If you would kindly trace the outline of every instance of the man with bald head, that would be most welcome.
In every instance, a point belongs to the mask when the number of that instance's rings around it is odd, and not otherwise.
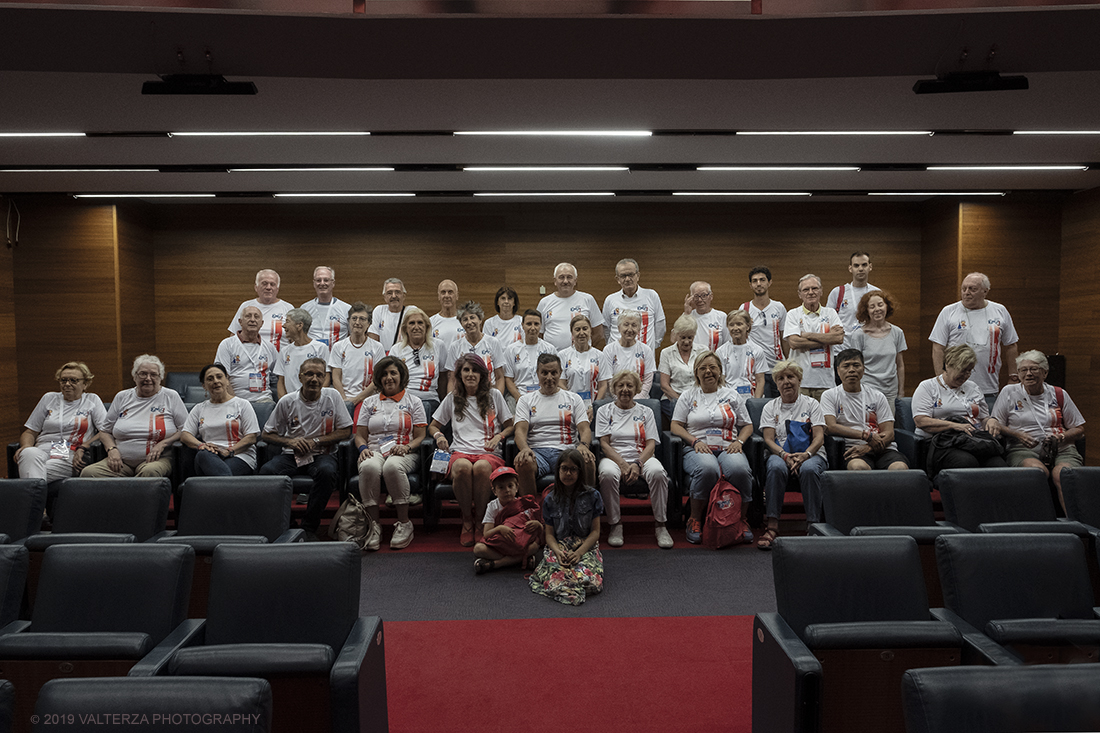
[[[262,324],[259,332],[261,339],[271,344],[279,352],[284,342],[283,326],[285,315],[293,306],[289,303],[278,298],[281,279],[278,273],[271,269],[262,269],[256,274],[255,285],[256,298],[244,301],[239,307],[227,329],[232,333],[236,333],[240,327],[240,319],[245,307],[254,306],[260,310],[262,317]]]
[[[1000,389],[1000,371],[1003,363],[1010,364],[1008,382],[1017,382],[1019,378],[1014,370],[1018,347],[1018,336],[1007,308],[986,298],[990,288],[989,278],[981,272],[972,272],[962,280],[960,301],[944,307],[939,314],[929,337],[932,342],[932,357],[935,374],[941,374],[944,369],[944,353],[946,348],[958,344],[969,344],[977,356],[977,364],[970,378],[992,404]]]
[[[592,344],[598,347],[604,344],[604,318],[599,306],[591,294],[577,290],[578,270],[573,264],[562,262],[554,268],[554,279],[556,291],[542,298],[536,309],[542,314],[543,326],[543,339],[559,351],[571,346],[572,338],[570,325],[573,317],[582,314],[587,316],[592,327]]]
[[[223,365],[227,371],[231,388],[236,396],[251,402],[271,402],[273,398],[271,390],[275,367],[280,357],[272,344],[261,339],[260,330],[263,324],[263,317],[259,307],[247,305],[242,308],[238,332],[220,342],[213,362]]]
[[[437,290],[437,295],[440,306],[440,311],[431,317],[432,331],[433,340],[444,343],[449,347],[455,340],[462,337],[465,331],[457,317],[458,287],[454,281],[446,279],[439,283]]]

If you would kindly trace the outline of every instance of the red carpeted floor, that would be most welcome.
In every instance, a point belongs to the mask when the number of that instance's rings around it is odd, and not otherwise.
[[[602,618],[397,622],[385,622],[390,733],[473,731],[480,733],[640,732],[713,731],[751,732],[751,616],[720,617]]]

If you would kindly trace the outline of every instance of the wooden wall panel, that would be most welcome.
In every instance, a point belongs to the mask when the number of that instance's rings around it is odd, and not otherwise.
[[[44,392],[58,389],[53,376],[59,366],[69,360],[86,361],[96,376],[92,390],[108,401],[121,387],[118,357],[115,287],[115,238],[113,206],[88,206],[76,204],[43,205],[30,203],[20,207],[23,211],[20,246],[14,251],[14,287],[19,380],[18,384],[20,420],[24,420]]]
[[[796,279],[811,269],[823,279],[826,289],[850,280],[847,257],[854,250],[869,250],[873,257],[872,282],[893,292],[902,304],[895,320],[909,335],[919,333],[920,296],[921,223],[919,207],[887,204],[716,205],[678,204],[495,205],[237,206],[160,207],[154,226],[157,352],[174,369],[196,369],[210,360],[239,302],[253,295],[254,274],[260,267],[274,267],[283,278],[280,296],[296,305],[313,297],[310,277],[314,266],[327,263],[337,269],[337,296],[377,305],[385,277],[402,277],[409,291],[409,301],[432,313],[439,309],[434,290],[441,279],[452,278],[460,285],[460,299],[474,298],[491,314],[493,293],[504,282],[518,289],[522,307],[537,305],[540,285],[552,292],[552,270],[559,261],[571,261],[580,269],[579,286],[600,301],[615,289],[614,266],[621,257],[633,257],[641,263],[642,285],[659,291],[671,322],[682,312],[684,296],[692,280],[707,279],[715,290],[715,307],[726,311],[751,297],[746,274],[754,264],[768,264],[774,275],[772,295],[790,308],[797,304]]]
[[[139,210],[119,208],[116,212],[117,249],[116,276],[119,368],[122,375],[130,374],[133,358],[140,354],[154,352],[156,347],[154,285],[153,271],[154,263],[153,234],[145,213]]]
[[[1062,270],[1060,284],[1059,351],[1067,357],[1067,388],[1086,419],[1093,427],[1088,429],[1095,435],[1095,426],[1100,425],[1100,375],[1092,366],[1100,364],[1100,341],[1081,335],[1089,333],[1094,326],[1096,310],[1095,285],[1100,269],[1100,190],[1075,195],[1065,207],[1063,214],[1063,235],[1061,252]],[[1089,465],[1100,465],[1100,451],[1088,450],[1087,458]]]
[[[21,414],[18,400],[19,390],[17,351],[15,347],[17,341],[14,286],[14,251],[6,247],[0,250],[0,341],[9,347],[0,351],[0,383],[7,386],[0,390],[0,444],[4,445],[17,439],[26,416]],[[0,211],[6,212],[9,202],[0,196]]]
[[[907,341],[918,367],[914,380],[907,379],[907,388],[910,394],[919,382],[934,376],[931,359],[931,346],[927,339],[938,315],[943,306],[959,299],[960,276],[959,205],[955,202],[934,202],[927,205],[924,210],[920,285],[922,298],[919,339]]]

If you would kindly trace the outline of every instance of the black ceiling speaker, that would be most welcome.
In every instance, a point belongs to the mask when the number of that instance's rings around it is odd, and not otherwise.
[[[192,74],[160,75],[161,81],[150,81],[143,84],[142,95],[257,95],[257,89],[254,83],[249,81],[239,82],[230,82],[220,75]]]
[[[1002,77],[998,71],[975,71],[950,73],[930,80],[919,80],[914,84],[913,91],[917,94],[974,92],[992,91],[1025,90],[1029,89],[1028,80],[1024,75]]]

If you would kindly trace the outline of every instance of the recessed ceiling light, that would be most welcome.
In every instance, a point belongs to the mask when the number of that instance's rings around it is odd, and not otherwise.
[[[455,131],[453,135],[488,136],[554,136],[577,137],[650,137],[654,133],[650,131],[638,130],[502,130],[498,131]]]
[[[212,198],[217,196],[212,193],[188,193],[184,194],[178,193],[159,193],[157,194],[75,194],[73,198]]]
[[[174,131],[167,134],[173,137],[212,137],[239,136],[243,137],[250,136],[369,136],[371,132],[361,131]]]
[[[868,192],[867,196],[970,196],[1004,196],[1007,192],[989,192],[971,191],[969,192]]]
[[[812,194],[808,192],[673,192],[672,196],[744,196],[748,197],[765,196],[811,196]]]
[[[1017,135],[1100,135],[1100,130],[1022,130],[1011,133]]]
[[[70,169],[58,168],[26,168],[24,169],[0,169],[0,173],[83,173],[87,172],[102,173],[110,173],[123,172],[127,173],[140,172],[160,172],[155,168],[74,168]]]
[[[870,131],[840,131],[819,130],[815,131],[736,131],[737,136],[859,136],[933,136],[933,131],[921,130]]]
[[[629,167],[625,166],[469,166],[463,168],[464,171],[479,172],[597,172],[630,171]]]
[[[477,192],[473,194],[476,197],[515,197],[519,196],[534,197],[565,196],[563,197],[584,196],[590,197],[593,196],[615,196],[614,192]]]
[[[9,138],[25,138],[48,137],[86,137],[86,133],[82,132],[0,132],[0,137]]]
[[[814,172],[818,171],[827,172],[860,171],[859,166],[700,166],[695,169],[698,171],[720,171],[751,172],[762,171],[766,172],[783,171],[799,171]]]
[[[1065,171],[1070,170],[1083,171],[1089,168],[1085,165],[1077,164],[1075,165],[962,165],[928,166],[927,171]]]
[[[266,173],[271,172],[387,172],[394,171],[394,167],[309,167],[287,168],[228,168],[229,172],[262,172]]]
[[[359,198],[366,197],[412,197],[417,194],[410,192],[330,192],[328,193],[277,193],[272,195],[277,198],[286,197],[309,198],[340,198],[355,197]]]

